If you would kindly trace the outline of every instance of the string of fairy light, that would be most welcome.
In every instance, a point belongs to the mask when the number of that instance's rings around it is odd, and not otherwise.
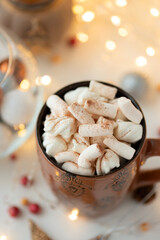
[[[88,1],[86,0],[74,0],[75,3],[72,8],[72,11],[75,15],[78,21],[81,20],[84,22],[89,23],[93,21],[96,17],[96,15],[94,11],[89,10],[85,11],[84,3]],[[121,21],[122,23],[120,16],[116,15],[110,16],[110,20],[113,26],[117,28],[117,32],[119,36],[124,38],[128,36],[129,33],[125,27],[121,26]],[[150,57],[153,57],[156,53],[156,52],[153,46],[148,46],[145,51],[143,56],[138,56],[135,60],[135,65],[138,67],[142,67],[146,65],[147,63],[147,59],[145,56],[145,54]],[[114,0],[110,1],[104,1],[104,6],[112,10],[114,5],[118,8],[123,8],[127,7],[129,1],[125,0],[118,0],[112,1]],[[107,51],[115,51],[118,45],[116,42],[111,39],[110,39],[105,42],[104,46]],[[80,42],[84,43],[88,41],[90,36],[86,33],[82,32],[77,32],[76,36]],[[150,8],[148,12],[152,17],[158,18],[160,14],[159,10],[156,8]]]

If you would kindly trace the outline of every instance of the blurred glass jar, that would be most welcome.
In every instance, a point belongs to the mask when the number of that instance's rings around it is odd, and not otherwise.
[[[42,87],[36,85],[36,80],[38,76],[36,62],[31,53],[16,39],[12,39],[6,34],[4,30],[0,29],[0,95],[0,158],[4,157],[10,154],[16,150],[21,144],[25,142],[32,132],[34,128],[38,113],[40,109],[43,102],[43,91]]]
[[[54,43],[59,41],[68,28],[71,21],[72,14],[71,7],[72,0],[2,0],[0,3],[0,21],[2,25],[10,29],[15,33],[22,38],[27,40],[27,42],[31,45],[38,43],[38,44],[48,46]]]

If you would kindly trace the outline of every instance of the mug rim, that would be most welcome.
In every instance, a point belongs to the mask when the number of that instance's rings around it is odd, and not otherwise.
[[[95,80],[96,81],[109,86],[117,88],[119,92],[124,96],[130,99],[134,106],[140,110],[143,116],[142,121],[141,119],[141,124],[143,128],[143,132],[141,140],[139,140],[140,142],[139,146],[131,160],[124,160],[126,161],[124,165],[117,168],[115,168],[108,173],[104,175],[100,175],[88,176],[81,175],[73,173],[70,172],[63,169],[59,166],[55,164],[56,162],[55,158],[54,157],[50,157],[46,152],[45,148],[43,146],[42,141],[42,137],[40,133],[40,130],[41,120],[47,107],[46,102],[44,104],[38,116],[36,126],[36,138],[38,145],[38,146],[41,150],[47,161],[55,167],[57,171],[61,171],[64,173],[66,173],[73,176],[74,177],[80,177],[84,179],[86,178],[89,179],[100,179],[111,175],[115,173],[116,173],[130,164],[135,160],[141,151],[145,142],[146,136],[146,123],[145,119],[144,114],[141,108],[135,99],[128,93],[119,87],[113,84],[106,82]],[[67,85],[54,93],[52,93],[58,95],[62,93],[62,92],[66,92],[63,95],[67,92],[73,90],[74,90],[79,87],[83,87],[89,85],[89,84],[91,80],[87,80],[85,81],[81,81],[75,82],[71,84]]]

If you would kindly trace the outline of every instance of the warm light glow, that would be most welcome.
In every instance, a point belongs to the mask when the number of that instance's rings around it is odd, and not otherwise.
[[[50,84],[52,80],[50,76],[46,75],[44,75],[41,79],[41,83],[42,85],[46,85],[46,86]]]
[[[105,45],[108,50],[113,51],[116,47],[116,46],[115,42],[111,41],[107,41]]]
[[[95,16],[94,12],[90,11],[86,11],[88,12],[85,12],[82,16],[83,21],[87,22],[91,22],[95,17]]]
[[[79,5],[74,5],[72,8],[72,12],[75,14],[81,14],[85,11],[84,10],[83,6]]]
[[[158,17],[159,15],[159,10],[155,8],[151,8],[150,11],[150,12],[154,17]]]
[[[117,16],[112,16],[111,19],[112,24],[116,26],[119,26],[121,22],[120,18]]]
[[[155,50],[151,47],[148,47],[146,50],[147,55],[152,56],[156,55],[155,54]]]
[[[6,235],[1,235],[0,238],[0,240],[7,240],[8,239]]]
[[[60,175],[58,171],[56,171],[56,176],[59,176]]]
[[[127,1],[125,0],[116,0],[115,3],[118,7],[123,7],[127,5]]]
[[[84,43],[88,41],[88,35],[86,33],[80,32],[76,34],[77,39],[82,42]]]
[[[17,127],[21,130],[25,129],[25,125],[23,124],[21,124]]]
[[[14,130],[21,130],[25,129],[25,125],[24,124],[20,124],[18,125],[14,125]]]
[[[25,79],[23,80],[22,80],[20,84],[20,88],[23,90],[28,90],[30,86],[30,82],[26,79]]]
[[[138,67],[141,67],[147,64],[147,61],[145,57],[141,56],[140,56],[136,58],[135,63]]]
[[[118,32],[121,37],[126,37],[128,34],[127,30],[124,28],[120,28],[119,27]]]
[[[72,221],[73,221],[77,220],[79,212],[80,211],[76,208],[74,209],[73,209],[69,215],[69,219]]]
[[[20,137],[24,137],[26,133],[26,129],[22,129],[24,130],[19,130],[18,133],[19,138]]]

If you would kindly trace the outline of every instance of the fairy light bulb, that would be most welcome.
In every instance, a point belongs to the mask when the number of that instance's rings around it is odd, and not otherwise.
[[[18,127],[19,130],[24,130],[25,129],[25,125],[24,124],[20,124]]]
[[[147,55],[152,56],[156,55],[155,54],[155,50],[151,47],[147,47],[146,51]]]
[[[155,16],[153,17],[158,17],[159,15],[159,10],[155,8],[151,8],[150,11],[151,15]]]
[[[43,76],[42,76],[41,80],[41,84],[46,86],[51,84],[52,79],[51,78],[49,75],[45,75]]]
[[[141,56],[140,56],[136,58],[135,63],[138,67],[142,67],[146,65],[147,63],[147,61],[145,57]]]
[[[86,33],[80,32],[76,34],[76,36],[79,41],[84,43],[88,41],[88,35]]]
[[[111,19],[112,24],[116,26],[119,26],[121,22],[120,18],[117,16],[112,16]]]
[[[82,16],[83,21],[86,22],[91,22],[95,17],[95,16],[94,12],[90,11],[86,11]]]
[[[128,35],[128,31],[124,28],[119,28],[118,30],[118,34],[122,37],[126,37]]]
[[[69,219],[72,221],[73,221],[77,220],[79,212],[80,211],[76,208],[74,209],[73,209],[69,215]]]
[[[1,235],[0,238],[0,240],[7,240],[8,239],[6,235]]]
[[[123,7],[127,5],[127,1],[125,0],[116,0],[115,2],[116,6],[121,7]]]
[[[58,171],[56,171],[56,176],[60,177],[58,176],[60,175]]]
[[[81,14],[85,11],[84,10],[83,6],[79,5],[74,5],[72,8],[72,12],[75,14]]]
[[[111,51],[115,50],[116,46],[115,42],[113,41],[107,41],[105,45],[106,49],[107,49]]]
[[[18,136],[20,137],[24,137],[26,134],[26,129],[23,129],[18,131]]]
[[[21,81],[20,85],[20,89],[24,90],[28,90],[30,87],[30,82],[26,79],[25,79]]]

